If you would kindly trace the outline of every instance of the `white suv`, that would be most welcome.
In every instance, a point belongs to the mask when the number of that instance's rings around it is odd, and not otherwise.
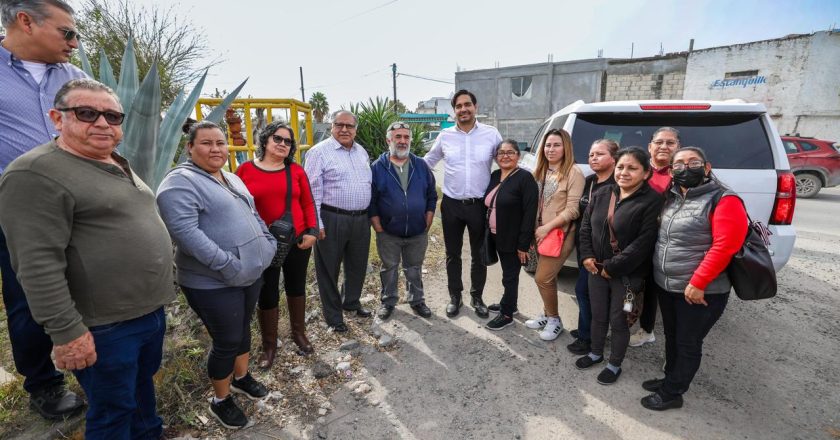
[[[793,250],[796,234],[792,222],[795,203],[795,177],[790,171],[787,155],[778,133],[763,104],[746,103],[739,101],[627,101],[605,102],[587,104],[582,101],[573,103],[549,117],[537,132],[530,151],[524,152],[520,163],[523,168],[533,169],[536,161],[535,154],[546,130],[561,127],[571,134],[576,161],[587,174],[592,172],[588,166],[588,151],[593,141],[600,138],[615,139],[622,147],[639,146],[646,149],[653,132],[659,127],[670,126],[679,129],[682,146],[697,146],[705,151],[716,175],[743,198],[751,218],[767,224],[772,233],[770,250],[777,272],[787,263]]]

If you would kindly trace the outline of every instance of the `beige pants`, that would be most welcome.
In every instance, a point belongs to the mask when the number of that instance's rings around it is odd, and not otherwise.
[[[562,251],[560,257],[547,257],[540,254],[534,278],[544,304],[544,312],[547,317],[559,317],[556,280],[558,272],[562,269],[564,263],[570,254],[574,247],[574,239],[575,229],[573,224],[569,231],[565,236]]]

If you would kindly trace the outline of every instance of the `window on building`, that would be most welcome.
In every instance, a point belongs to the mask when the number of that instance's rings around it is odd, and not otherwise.
[[[532,80],[532,76],[524,76],[520,77],[515,77],[511,78],[511,86],[512,94],[516,97],[521,97],[525,96],[528,92],[530,88]]]
[[[725,73],[724,79],[731,79],[747,77],[757,76],[759,72],[758,70],[748,70],[746,71],[729,72]]]

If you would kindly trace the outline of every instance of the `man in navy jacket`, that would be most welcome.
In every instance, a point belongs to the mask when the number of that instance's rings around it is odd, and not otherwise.
[[[411,132],[407,123],[395,122],[389,126],[386,135],[389,151],[382,154],[372,165],[372,195],[369,210],[369,217],[376,236],[377,250],[382,263],[380,274],[382,287],[381,296],[381,306],[377,314],[383,321],[390,317],[398,301],[398,268],[401,259],[407,286],[407,300],[416,314],[426,318],[431,316],[431,310],[425,305],[422,278],[422,266],[428,242],[428,231],[432,223],[437,201],[434,176],[426,163],[410,152]]]

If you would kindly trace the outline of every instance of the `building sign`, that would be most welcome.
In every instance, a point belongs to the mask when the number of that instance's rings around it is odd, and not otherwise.
[[[720,88],[722,89],[734,87],[739,87],[745,88],[748,86],[757,85],[766,83],[766,77],[757,75],[756,76],[740,78],[726,79],[717,79],[712,83],[711,88]]]

